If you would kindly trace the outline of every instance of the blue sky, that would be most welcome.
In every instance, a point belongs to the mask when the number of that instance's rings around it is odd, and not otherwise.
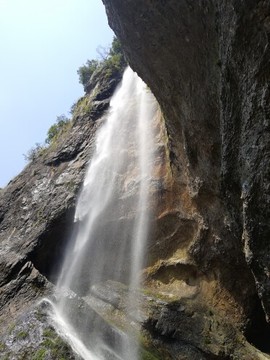
[[[48,129],[55,121],[57,116],[65,113],[68,117],[71,105],[83,94],[83,89],[78,80],[77,70],[87,59],[98,58],[97,47],[109,47],[113,37],[113,33],[108,25],[104,8],[101,0],[0,0],[0,146],[0,187],[4,187],[11,179],[21,171],[26,164],[23,155],[36,143],[43,143]]]

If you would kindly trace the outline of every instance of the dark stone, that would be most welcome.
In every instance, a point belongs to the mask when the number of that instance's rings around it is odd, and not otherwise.
[[[7,187],[1,190],[0,195],[0,285],[3,287],[13,281],[16,283],[18,274],[23,274],[28,269],[26,264],[33,263],[36,268],[51,281],[55,281],[58,268],[63,256],[64,250],[69,240],[69,231],[73,222],[73,217],[77,195],[90,157],[94,147],[95,134],[102,121],[95,118],[95,123],[89,114],[80,112],[66,131],[46,149],[27,165],[23,171],[9,183]],[[104,91],[105,78],[95,82],[95,96],[99,95],[104,98],[103,103],[98,109],[99,119],[103,116],[112,94],[106,87]],[[113,82],[115,86],[121,80],[119,75]],[[92,93],[84,95],[93,99]],[[0,301],[6,297],[0,293]],[[109,98],[101,92],[105,91]]]
[[[103,0],[111,26],[120,40],[130,65],[150,87],[161,106],[165,119],[169,140],[172,175],[181,191],[175,194],[174,201],[180,208],[189,203],[184,212],[196,221],[198,230],[191,242],[188,252],[199,273],[212,274],[220,283],[221,288],[226,289],[237,310],[231,317],[231,321],[239,324],[243,330],[253,325],[264,328],[266,322],[259,315],[255,320],[254,315],[265,311],[266,320],[270,319],[270,205],[269,167],[270,131],[269,83],[270,79],[269,26],[270,4],[266,1],[251,0],[244,2],[234,0],[220,1],[201,0],[193,3],[186,0],[151,1],[137,0]],[[237,318],[242,310],[242,319]],[[257,301],[259,296],[261,305]]]
[[[182,312],[182,298],[172,303],[149,299],[153,304],[142,317],[132,314],[132,321],[143,319],[145,330],[152,336],[151,341],[156,342],[167,351],[172,359],[261,359],[263,355],[246,343],[242,333],[246,334],[248,340],[262,350],[268,351],[269,327],[266,323],[270,316],[270,265],[269,224],[270,212],[269,129],[270,107],[269,26],[270,6],[267,1],[203,0],[193,2],[186,0],[104,0],[110,24],[121,41],[130,65],[150,87],[159,102],[166,124],[166,146],[161,157],[168,155],[168,169],[171,187],[163,180],[155,186],[159,191],[159,207],[164,210],[149,241],[150,257],[149,282],[153,281],[154,289],[176,283],[174,290],[177,295],[180,287],[195,289],[191,298],[187,298]],[[57,266],[68,241],[67,231],[72,220],[76,199],[94,143],[94,135],[108,106],[109,100],[122,75],[122,69],[111,76],[95,73],[86,89],[87,110],[83,109],[75,116],[71,127],[48,149],[42,153],[0,192],[0,319],[7,323],[10,316],[15,317],[52,288],[42,274],[52,281],[56,280]],[[119,309],[122,305],[122,296],[109,286],[94,289],[98,298]],[[118,329],[112,334],[105,321],[102,326],[109,340],[117,343],[119,336]],[[82,305],[81,318],[88,312],[88,306]]]

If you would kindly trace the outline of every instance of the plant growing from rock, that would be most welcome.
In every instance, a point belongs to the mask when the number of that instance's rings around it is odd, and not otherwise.
[[[82,65],[77,72],[79,76],[79,81],[83,86],[85,91],[87,90],[87,86],[92,77],[97,73],[104,72],[105,70],[105,76],[108,78],[112,76],[115,72],[120,70],[123,65],[126,61],[123,53],[120,41],[114,36],[111,47],[109,51],[102,55],[102,60],[87,60],[86,64]]]
[[[59,116],[58,116],[55,123],[50,127],[47,133],[47,137],[45,141],[46,144],[50,144],[55,140],[57,139],[59,135],[67,126],[70,122],[70,119],[68,118],[63,114]]]

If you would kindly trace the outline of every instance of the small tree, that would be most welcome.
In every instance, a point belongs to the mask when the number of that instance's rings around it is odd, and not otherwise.
[[[79,82],[85,87],[90,79],[93,73],[97,68],[99,65],[99,61],[97,60],[87,60],[86,64],[80,67],[77,72],[79,76]]]
[[[60,132],[65,126],[67,124],[70,122],[70,119],[68,118],[63,114],[59,116],[58,116],[56,120],[56,123],[52,125],[49,129],[47,133],[47,137],[45,141],[48,145],[49,144],[57,137]]]
[[[117,71],[125,64],[125,60],[120,41],[114,36],[110,49],[108,51],[106,48],[99,46],[97,50],[101,60],[87,60],[86,64],[80,67],[77,72],[79,76],[79,81],[83,86],[86,92],[87,85],[93,73],[98,69],[105,69],[106,75],[110,76],[116,71]]]
[[[112,43],[111,48],[109,52],[109,55],[112,56],[118,54],[122,54],[122,47],[120,42],[118,38],[114,37]]]

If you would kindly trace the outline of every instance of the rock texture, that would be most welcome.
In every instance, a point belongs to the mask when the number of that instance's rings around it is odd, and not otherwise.
[[[107,332],[117,338],[124,323],[142,324],[142,341],[146,348],[143,358],[188,360],[193,359],[243,359],[247,360],[268,359],[260,350],[270,353],[269,341],[270,329],[267,322],[270,316],[269,207],[270,196],[269,177],[269,90],[269,58],[270,6],[267,1],[209,0],[190,1],[186,0],[104,0],[110,24],[121,41],[130,65],[151,88],[161,107],[155,130],[159,144],[156,155],[153,185],[156,197],[153,231],[149,239],[142,314],[129,314],[125,320],[121,300],[126,294],[121,284],[104,284],[95,288],[92,295],[72,302],[72,307],[78,305],[83,317],[90,311],[99,312]],[[87,95],[79,100],[74,110],[73,121],[50,147],[39,154],[0,194],[0,308],[1,334],[0,355],[20,359],[19,349],[26,346],[26,338],[36,336],[36,326],[47,330],[36,337],[42,350],[49,334],[45,319],[42,324],[31,306],[41,297],[52,293],[59,263],[67,243],[67,236],[73,216],[76,199],[93,146],[94,135],[101,123],[111,95],[121,77],[123,68],[112,76],[95,73],[86,87]],[[31,342],[25,356],[44,356],[41,352],[34,355],[31,349],[39,351]],[[8,331],[6,325],[12,316],[16,320],[16,328]],[[23,333],[27,322],[33,323],[33,330],[27,336]],[[72,357],[71,350],[60,343],[61,349]],[[50,332],[49,340],[56,344],[57,335]],[[54,359],[52,347],[48,356]]]
[[[77,193],[83,180],[86,167],[94,147],[95,134],[104,118],[104,111],[108,108],[110,99],[116,86],[121,79],[124,67],[109,77],[101,71],[98,78],[93,76],[89,93],[79,100],[74,108],[72,121],[49,147],[38,152],[35,157],[18,176],[13,179],[0,193],[0,317],[2,325],[10,321],[10,316],[14,319],[40,297],[51,291],[52,284],[48,283],[46,278],[54,282],[69,238],[69,234],[73,221]],[[3,325],[0,333],[7,331]]]
[[[172,182],[164,191],[163,209],[160,213],[162,240],[153,241],[149,271],[151,286],[170,293],[195,296],[208,306],[212,307],[246,334],[248,338],[263,350],[270,350],[265,337],[269,336],[269,327],[266,322],[270,316],[269,257],[269,194],[269,62],[269,3],[265,1],[217,1],[204,0],[193,2],[185,0],[152,1],[136,0],[103,0],[108,14],[109,23],[121,41],[130,65],[147,83],[160,103],[165,119],[169,142]]]

